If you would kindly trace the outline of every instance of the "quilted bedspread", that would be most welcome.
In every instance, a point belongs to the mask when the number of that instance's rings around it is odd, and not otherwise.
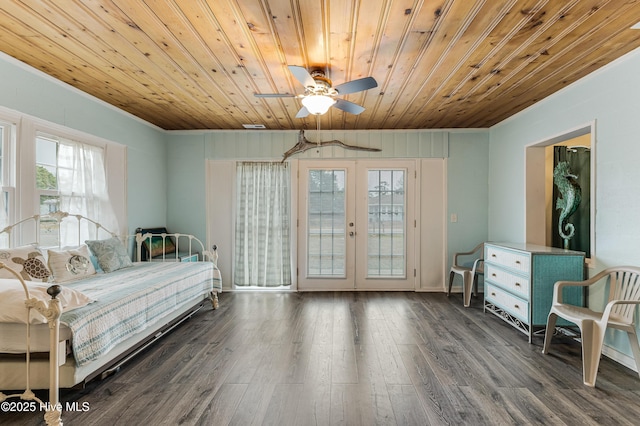
[[[166,263],[140,262],[131,267],[104,274],[98,274],[80,281],[66,284],[84,293],[96,301],[86,306],[63,313],[60,321],[72,330],[72,346],[76,364],[82,365],[99,357],[129,337],[157,323],[163,316],[184,304],[221,287],[220,273],[212,262],[170,262]]]

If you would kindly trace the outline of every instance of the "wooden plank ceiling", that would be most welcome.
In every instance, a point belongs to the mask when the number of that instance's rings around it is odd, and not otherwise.
[[[322,129],[351,129],[475,128],[491,126],[640,46],[640,31],[629,28],[640,21],[640,0],[314,0],[5,0],[0,7],[0,50],[60,80],[165,129],[241,129],[243,124],[263,124],[269,129],[316,128],[315,116],[294,118],[301,106],[298,98],[255,98],[254,93],[303,93],[304,87],[291,75],[286,65],[325,69],[334,85],[371,75],[379,82],[376,88],[342,97],[367,108],[361,115],[348,114],[334,108],[320,118]]]

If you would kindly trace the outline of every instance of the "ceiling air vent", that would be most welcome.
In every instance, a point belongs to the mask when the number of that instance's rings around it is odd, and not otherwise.
[[[243,124],[243,127],[246,129],[266,129],[265,125],[261,124]]]

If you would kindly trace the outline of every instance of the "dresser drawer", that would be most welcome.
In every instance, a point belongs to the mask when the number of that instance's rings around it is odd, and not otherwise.
[[[528,277],[524,277],[512,274],[494,265],[487,263],[485,266],[485,279],[506,289],[527,300],[529,299],[529,291],[530,285]]]
[[[485,291],[485,300],[495,304],[514,316],[525,322],[529,322],[529,303],[516,297],[505,290],[487,283],[487,287]]]
[[[504,250],[493,246],[487,246],[486,253],[485,262],[488,262],[500,265],[528,274],[530,270],[530,258],[528,253],[521,253]]]

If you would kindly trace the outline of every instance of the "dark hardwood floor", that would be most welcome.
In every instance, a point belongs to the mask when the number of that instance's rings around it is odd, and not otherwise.
[[[595,390],[582,384],[580,345],[564,337],[555,338],[551,355],[541,355],[541,337],[529,344],[526,337],[493,315],[483,313],[480,299],[473,299],[471,308],[463,309],[461,295],[385,292],[334,292],[326,293],[224,293],[218,311],[205,309],[108,379],[89,383],[85,389],[62,392],[62,401],[88,403],[89,411],[63,412],[64,425],[379,425],[468,425],[497,424],[638,425],[640,421],[640,381],[637,374],[603,357]],[[40,415],[1,413],[0,424],[43,425]]]

